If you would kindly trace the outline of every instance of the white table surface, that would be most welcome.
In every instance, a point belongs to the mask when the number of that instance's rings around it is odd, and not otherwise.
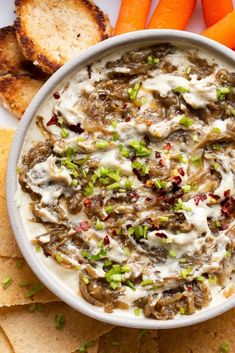
[[[2,27],[13,24],[14,19],[14,0],[0,0],[0,26]],[[118,11],[120,6],[120,0],[95,0],[95,3],[103,9],[109,16],[112,25],[114,26],[118,15]],[[195,10],[193,16],[187,29],[188,30],[196,33],[200,33],[204,28],[204,24],[201,11],[201,2],[202,1],[198,0],[196,9]],[[4,109],[5,108],[0,107],[0,127],[11,128],[16,128],[18,120],[11,114]],[[159,0],[152,0],[152,6],[150,14],[151,14]],[[233,0],[233,1],[235,5],[235,0]]]

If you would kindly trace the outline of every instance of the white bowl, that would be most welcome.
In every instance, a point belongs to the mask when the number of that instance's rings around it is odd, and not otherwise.
[[[233,51],[213,41],[201,36],[187,32],[171,30],[146,30],[129,33],[109,39],[94,46],[65,65],[50,78],[41,89],[32,101],[19,125],[15,135],[11,150],[8,164],[7,181],[7,201],[10,220],[17,242],[25,258],[29,265],[42,282],[57,296],[63,301],[75,309],[95,319],[116,325],[147,329],[166,329],[173,328],[195,324],[212,318],[234,307],[235,305],[235,296],[225,300],[210,308],[206,308],[189,316],[182,316],[169,321],[165,320],[161,321],[147,318],[129,317],[123,312],[119,311],[110,314],[103,311],[103,309],[92,305],[87,302],[80,296],[73,294],[61,283],[39,258],[28,238],[25,236],[26,232],[24,228],[20,213],[15,201],[15,195],[17,188],[17,176],[16,169],[24,140],[31,122],[35,115],[38,109],[51,92],[55,91],[58,84],[75,71],[79,70],[82,66],[91,63],[113,51],[133,46],[139,47],[161,42],[169,42],[175,44],[183,44],[195,46],[209,51],[212,57],[219,57],[235,67],[235,55]]]

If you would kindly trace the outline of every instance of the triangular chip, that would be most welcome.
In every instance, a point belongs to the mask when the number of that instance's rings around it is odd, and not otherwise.
[[[163,330],[159,331],[159,349],[161,353],[191,353],[189,352],[198,353],[210,353],[235,352],[235,310],[232,310],[218,317],[203,323],[187,327],[170,330]]]
[[[95,341],[102,335],[111,330],[112,326],[92,319],[83,315],[61,302],[45,304],[42,309],[31,313],[26,306],[7,308],[0,309],[0,325],[3,329],[8,337],[16,353],[63,353],[68,353],[73,352],[83,346],[86,342]]]
[[[13,349],[7,337],[2,329],[0,327],[0,353],[14,353]]]
[[[142,331],[137,329],[132,329],[120,327],[115,327],[112,331],[105,335],[100,338],[100,341],[98,353],[133,353],[137,353],[139,349],[141,337],[142,335]]]
[[[29,267],[23,259],[4,258],[0,257],[0,307],[5,306],[19,305],[33,303],[35,302],[44,303],[58,300],[48,289],[44,287],[33,273]]]
[[[139,351],[139,353],[159,353],[158,342],[158,331],[156,330],[147,330],[142,333],[142,334]]]

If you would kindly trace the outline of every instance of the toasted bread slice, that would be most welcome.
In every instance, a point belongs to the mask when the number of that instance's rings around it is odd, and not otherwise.
[[[25,67],[24,67],[26,63],[26,59],[23,55],[20,49],[17,41],[14,27],[10,26],[8,26],[0,29],[0,73],[12,72],[13,73],[25,73],[26,71]]]
[[[17,18],[15,23],[17,38],[24,55],[30,60],[41,67],[44,72],[53,73],[69,60],[77,55],[89,47],[107,38],[111,33],[111,27],[107,16],[90,0],[15,0]]]
[[[32,99],[39,89],[40,89],[44,82],[43,80],[38,80],[26,75],[19,75],[7,74],[9,75],[0,76],[0,102],[5,108],[9,110],[19,118],[21,118]]]

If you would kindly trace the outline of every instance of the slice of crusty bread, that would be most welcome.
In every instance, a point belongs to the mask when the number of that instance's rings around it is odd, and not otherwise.
[[[107,16],[90,0],[15,0],[16,10],[16,19],[15,24],[18,40],[24,55],[30,60],[41,67],[44,72],[53,73],[69,60],[77,55],[89,47],[107,38],[111,33],[111,27]]]
[[[19,75],[7,74],[9,75],[0,76],[0,102],[5,108],[9,110],[19,118],[21,118],[29,104],[44,82],[43,80],[38,80],[26,75]]]
[[[12,72],[13,73],[25,73],[26,71],[25,66],[26,62],[26,58],[23,55],[20,49],[17,41],[14,27],[10,26],[6,26],[8,27],[1,28],[0,31],[0,73]]]

